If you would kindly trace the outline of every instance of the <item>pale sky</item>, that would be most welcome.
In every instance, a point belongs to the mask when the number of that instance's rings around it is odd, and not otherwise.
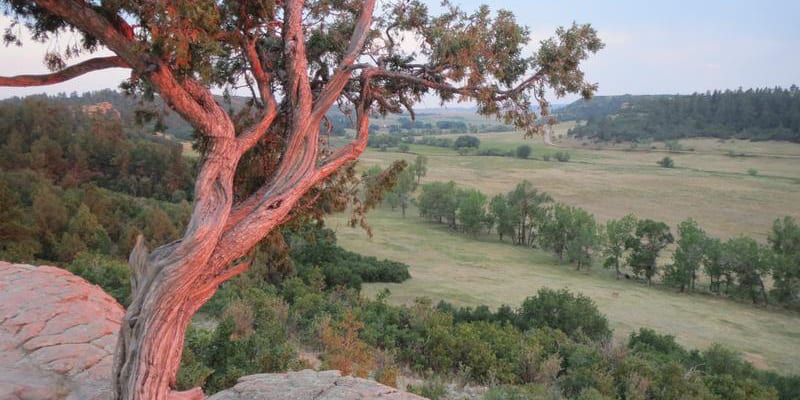
[[[756,2],[712,0],[629,1],[572,0],[552,1],[510,0],[498,1],[453,0],[469,11],[484,3],[489,4],[492,9],[503,8],[513,11],[520,22],[532,30],[535,43],[551,35],[558,25],[569,25],[572,21],[593,23],[607,46],[583,65],[589,81],[600,83],[599,95],[637,94],[686,94],[714,89],[729,89],[800,84],[800,1],[767,0]],[[31,88],[0,88],[0,98],[38,93],[79,92],[116,87],[127,74],[123,69],[99,71],[59,85]],[[0,47],[0,75],[46,72],[42,64],[45,47],[29,42],[23,47]],[[0,15],[0,29],[8,25],[8,19]],[[435,10],[438,6],[439,0],[426,0]],[[568,98],[554,101],[558,103],[574,100]]]

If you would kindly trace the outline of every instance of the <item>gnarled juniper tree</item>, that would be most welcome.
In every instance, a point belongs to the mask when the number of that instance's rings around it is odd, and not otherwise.
[[[285,220],[307,192],[360,155],[366,147],[370,115],[408,111],[425,96],[437,96],[443,101],[473,101],[480,114],[498,117],[533,134],[541,129],[536,115],[549,119],[549,106],[544,97],[547,90],[558,96],[577,92],[589,98],[597,87],[586,82],[578,64],[603,45],[589,24],[559,29],[553,38],[543,41],[532,55],[523,54],[530,35],[508,11],[491,12],[486,6],[471,14],[445,1],[442,14],[433,16],[419,0],[386,0],[377,8],[375,0],[146,0],[1,0],[12,23],[3,33],[6,44],[22,45],[20,24],[27,27],[34,41],[47,42],[63,35],[76,35],[75,44],[44,56],[52,74],[0,77],[0,86],[32,86],[58,83],[94,71],[116,67],[130,69],[129,89],[154,93],[193,126],[203,143],[191,218],[181,239],[149,251],[138,245],[131,255],[133,298],[122,324],[113,370],[113,387],[117,398],[155,400],[203,397],[200,388],[178,393],[172,390],[181,356],[185,330],[196,310],[213,295],[218,285],[248,268],[247,252]],[[242,160],[264,141],[278,142],[279,153],[268,175],[245,197],[235,195],[234,181]],[[352,112],[356,134],[349,144],[329,152],[321,143],[321,128],[332,105]],[[240,85],[250,89],[255,107],[243,118],[229,114],[211,92]],[[68,66],[69,57],[108,48],[113,56],[97,57]]]

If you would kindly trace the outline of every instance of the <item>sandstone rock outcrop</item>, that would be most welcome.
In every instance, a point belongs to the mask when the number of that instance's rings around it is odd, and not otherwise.
[[[87,400],[108,398],[111,366],[117,331],[124,312],[123,308],[100,288],[62,269],[54,267],[13,264],[0,261],[0,399],[17,400],[48,400],[52,399]]]
[[[65,270],[56,267],[13,264],[0,261],[0,400],[103,400],[111,398],[110,377],[116,334],[124,314],[123,308],[100,288]],[[263,374],[244,377],[232,388],[213,395],[208,400],[371,400],[421,400],[425,399],[364,379],[340,376],[338,371],[319,372],[307,370],[280,374]]]
[[[279,374],[266,374],[252,375],[241,378],[234,387],[211,396],[208,400],[340,400],[344,399],[349,400],[363,399],[376,400],[425,400],[421,397],[408,393],[364,379],[340,375],[339,371],[326,371],[318,372],[311,370]]]

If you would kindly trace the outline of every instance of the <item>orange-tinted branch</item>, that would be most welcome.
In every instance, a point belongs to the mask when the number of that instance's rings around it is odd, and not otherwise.
[[[65,68],[59,71],[48,74],[34,75],[19,75],[11,77],[0,77],[0,86],[15,87],[25,87],[50,85],[60,83],[94,71],[112,68],[130,68],[128,64],[120,57],[116,56],[93,58]]]

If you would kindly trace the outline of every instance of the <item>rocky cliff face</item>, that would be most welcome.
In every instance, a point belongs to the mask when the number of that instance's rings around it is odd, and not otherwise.
[[[60,268],[14,264],[0,261],[0,400],[97,400],[110,398],[110,376],[116,336],[124,311],[118,303],[98,287]],[[320,372],[308,370],[281,374],[261,374],[241,378],[235,387],[213,395],[208,400],[324,400],[328,399],[351,400],[425,400],[419,397],[364,379],[340,376],[337,370]]]

